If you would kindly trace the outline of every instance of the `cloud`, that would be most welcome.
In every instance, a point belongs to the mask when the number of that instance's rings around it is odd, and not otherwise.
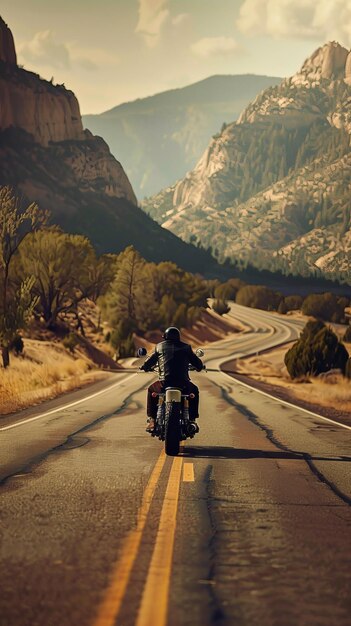
[[[228,37],[220,36],[218,37],[209,37],[203,38],[199,40],[191,45],[191,49],[194,55],[202,58],[206,58],[215,55],[227,55],[239,52],[241,50],[235,39]]]
[[[102,49],[94,48],[83,48],[73,43],[58,42],[55,38],[54,33],[50,30],[44,30],[36,33],[31,41],[22,43],[18,47],[19,56],[24,62],[34,66],[36,69],[50,67],[48,68],[59,70],[69,70],[77,66],[88,72],[94,71],[103,66],[114,67],[119,63],[119,59],[115,56]]]
[[[351,43],[351,0],[244,0],[240,9],[237,26],[242,33],[253,35],[269,35],[277,38],[282,37],[306,38],[330,40],[336,40],[346,43]]]
[[[139,0],[139,19],[135,32],[143,36],[146,43],[149,47],[155,47],[158,43],[162,27],[171,14],[168,8],[168,0]]]
[[[38,64],[60,69],[69,69],[71,66],[71,58],[68,46],[64,43],[59,43],[55,40],[51,30],[44,30],[36,33],[31,41],[24,43],[20,45],[18,51],[25,61],[35,64]]]
[[[175,26],[180,26],[189,20],[190,16],[188,13],[181,13],[179,14],[178,14],[172,18],[172,24]]]

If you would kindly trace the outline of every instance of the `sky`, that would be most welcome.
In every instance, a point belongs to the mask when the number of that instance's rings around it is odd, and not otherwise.
[[[49,80],[53,78],[55,83],[63,83],[78,96],[82,114],[103,112],[121,103],[190,84],[215,74],[239,74],[250,73],[285,77],[295,73],[316,48],[333,39],[347,47],[351,48],[351,0],[87,0],[1,0],[0,14],[14,34],[19,64]]]

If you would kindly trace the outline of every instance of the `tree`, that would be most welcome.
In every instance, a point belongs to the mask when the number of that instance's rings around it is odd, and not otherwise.
[[[343,297],[339,297],[331,293],[325,293],[321,294],[310,294],[305,299],[302,306],[302,313],[305,315],[309,315],[325,321],[331,321],[337,323],[343,321],[345,316],[345,307],[348,306],[348,299]]]
[[[9,364],[9,349],[18,336],[18,331],[24,328],[27,324],[33,313],[34,308],[36,304],[36,300],[32,294],[32,290],[34,282],[34,277],[28,277],[22,281],[19,288],[13,292],[7,302],[6,311],[0,317],[0,338],[2,346],[7,348],[7,352],[3,351],[3,366],[6,368]]]
[[[303,297],[299,295],[289,295],[284,298],[284,301],[287,308],[287,311],[291,311],[301,309],[303,302]]]
[[[300,336],[299,340],[291,347],[285,355],[284,361],[291,378],[297,378],[306,375],[316,376],[321,373],[335,368],[340,369],[344,374],[348,357],[348,353],[345,347],[338,339],[335,333],[322,322],[319,320],[308,322]]]
[[[266,310],[276,310],[282,297],[279,294],[264,286],[247,285],[239,289],[236,298],[236,303],[246,306]]]
[[[212,304],[212,308],[217,314],[222,315],[229,312],[230,308],[227,301],[223,299],[215,299]]]
[[[344,335],[343,340],[348,343],[351,343],[351,326],[349,325],[346,330]]]
[[[219,285],[215,287],[214,293],[214,297],[218,299],[225,300],[231,300],[235,301],[236,296],[239,289],[245,285],[240,279],[236,278],[232,278],[226,282]]]
[[[30,312],[31,306],[28,300],[28,291],[31,281],[25,281],[15,290],[10,293],[9,288],[10,269],[15,254],[28,234],[41,228],[47,219],[47,213],[40,210],[37,204],[31,203],[27,207],[23,206],[10,187],[0,187],[0,244],[1,308],[2,322],[1,345],[3,364],[5,368],[9,365],[9,337],[12,332],[16,333],[15,327],[21,327],[28,317],[23,308],[25,302]],[[17,315],[13,308],[17,305],[21,308],[21,312]]]
[[[43,317],[47,327],[54,328],[59,315],[64,312],[72,312],[77,314],[77,307],[79,302],[88,297],[96,297],[104,289],[111,275],[110,269],[105,276],[89,240],[83,236],[64,233],[56,228],[42,230],[31,234],[20,248],[16,260],[16,273],[20,277],[29,273],[35,277],[33,292],[38,298],[36,308],[37,313]]]
[[[146,263],[135,249],[130,245],[118,256],[117,263],[117,273],[109,291],[101,301],[105,316],[115,329],[114,338],[116,344],[118,341],[118,337],[121,341],[127,339],[133,332],[146,330],[150,313],[150,306],[153,310],[155,306],[152,300],[152,286],[151,279],[146,270]]]

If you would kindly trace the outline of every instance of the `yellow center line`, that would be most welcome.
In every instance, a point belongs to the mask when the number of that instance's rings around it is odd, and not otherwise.
[[[194,482],[194,463],[184,462],[183,473],[183,482]]]
[[[123,544],[122,551],[113,571],[110,584],[108,588],[97,617],[93,626],[113,626],[120,609],[125,592],[127,587],[134,562],[137,555],[147,517],[156,487],[164,465],[166,458],[164,451],[162,451],[152,472],[144,493],[141,506],[138,513],[137,524],[135,529],[129,533]]]
[[[136,626],[165,626],[167,619],[168,599],[175,534],[177,510],[183,461],[181,457],[175,457],[173,461],[162,508],[160,521],[154,549],[145,585],[137,619]]]

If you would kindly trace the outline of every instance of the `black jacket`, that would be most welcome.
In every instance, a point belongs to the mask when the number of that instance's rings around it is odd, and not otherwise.
[[[203,363],[196,355],[189,344],[179,341],[174,341],[166,340],[159,343],[155,348],[155,352],[146,360],[141,368],[146,371],[150,371],[154,366],[158,364],[159,370],[159,379],[167,385],[182,387],[189,379],[188,367],[190,363],[198,371],[203,370]]]

